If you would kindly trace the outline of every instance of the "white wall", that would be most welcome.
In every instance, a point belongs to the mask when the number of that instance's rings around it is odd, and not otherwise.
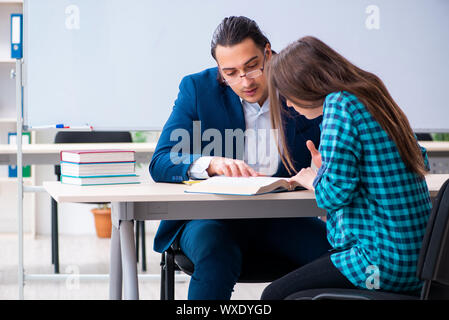
[[[183,0],[161,1],[157,0],[133,1],[111,0],[41,0],[25,2],[24,55],[26,65],[25,106],[29,125],[44,125],[62,123],[81,125],[89,124],[97,128],[161,128],[165,122],[178,92],[179,82],[183,76],[216,65],[210,54],[210,43],[213,31],[226,15],[245,15],[255,20],[271,41],[273,49],[278,51],[302,36],[311,35],[318,37],[358,66],[377,75],[383,80],[392,96],[407,115],[412,127],[418,132],[448,132],[449,111],[446,100],[449,46],[449,1],[445,0],[348,0],[344,1],[328,0],[279,0],[274,6],[271,0],[252,1],[230,0],[225,1]],[[67,14],[68,5],[79,8],[79,13]],[[71,23],[72,19],[80,22],[76,27]]]

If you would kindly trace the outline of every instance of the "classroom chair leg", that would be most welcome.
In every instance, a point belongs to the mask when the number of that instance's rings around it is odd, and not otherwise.
[[[160,291],[160,300],[166,300],[165,287],[165,266],[166,268],[165,259],[165,252],[161,254],[161,260],[160,264],[161,270]]]
[[[55,262],[54,253],[55,248],[54,247],[54,229],[53,224],[54,217],[53,219],[54,211],[54,200],[52,197],[51,202],[51,206],[52,204],[51,211],[52,209],[51,224],[51,262],[53,266]]]
[[[170,253],[166,251],[165,254],[165,292],[166,300],[174,300],[174,296],[175,284],[174,280],[175,276],[174,263],[174,254]]]
[[[142,240],[141,246],[142,268],[143,271],[147,271],[146,258],[146,253],[145,234],[145,221],[141,221],[141,242]]]
[[[139,248],[141,245],[141,254],[140,256],[142,260],[142,271],[146,271],[147,270],[146,265],[146,258],[145,237],[145,221],[136,221],[135,228],[135,236],[136,250],[136,254],[137,262],[139,262]]]
[[[139,243],[140,225],[141,221],[135,221],[135,235],[136,253],[137,264],[139,261]]]

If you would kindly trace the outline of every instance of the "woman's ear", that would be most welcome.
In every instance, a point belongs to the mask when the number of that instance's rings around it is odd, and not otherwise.
[[[270,43],[268,43],[265,45],[265,49],[266,59],[268,61],[270,60],[272,56],[272,52]]]

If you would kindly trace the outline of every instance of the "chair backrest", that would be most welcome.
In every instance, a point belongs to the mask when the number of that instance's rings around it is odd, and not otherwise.
[[[430,133],[415,133],[419,141],[433,141],[433,139]]]
[[[433,208],[428,222],[420,253],[417,270],[417,274],[420,279],[424,280],[424,286],[421,298],[426,299],[449,299],[449,178],[442,186],[439,191],[437,196],[434,201]]]
[[[124,131],[103,131],[81,132],[60,131],[56,135],[54,141],[56,143],[128,143],[132,142],[132,137],[130,132]],[[58,180],[60,180],[60,166],[56,164],[55,169],[55,173],[58,177]]]
[[[61,131],[56,134],[54,142],[57,143],[118,143],[122,142],[123,143],[132,142],[132,137],[130,132],[124,131],[97,131],[79,132]]]

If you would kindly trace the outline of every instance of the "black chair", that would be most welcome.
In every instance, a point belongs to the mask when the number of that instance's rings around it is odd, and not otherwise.
[[[132,143],[132,138],[130,132],[112,132],[108,131],[90,132],[65,132],[61,131],[56,134],[54,141],[56,143]],[[52,197],[51,202],[52,209],[51,222],[52,259],[52,263],[54,266],[54,272],[59,274],[59,252],[58,229],[58,206],[56,201]],[[145,237],[145,225],[144,221],[136,221],[136,255],[139,260],[139,236],[142,244],[142,270],[146,272],[146,260]],[[60,165],[55,165],[55,172],[58,181],[60,181],[61,175]]]
[[[415,133],[417,137],[418,141],[433,141],[432,135],[429,133]]]
[[[417,275],[424,283],[420,296],[392,293],[373,290],[341,289],[330,288],[322,289],[313,289],[301,291],[293,294],[286,298],[288,300],[320,300],[329,299],[360,300],[419,300],[449,299],[449,180],[447,180],[440,189],[433,206],[420,252],[417,269]]]
[[[241,283],[260,283],[273,281],[294,270],[299,266],[278,256],[268,256],[263,252],[257,252],[253,251],[243,257],[241,274],[238,280]],[[178,239],[176,239],[172,245],[161,255],[161,300],[174,300],[175,280],[175,271],[182,271],[188,275],[192,275],[194,271],[194,265],[190,259],[184,254],[180,248]]]

